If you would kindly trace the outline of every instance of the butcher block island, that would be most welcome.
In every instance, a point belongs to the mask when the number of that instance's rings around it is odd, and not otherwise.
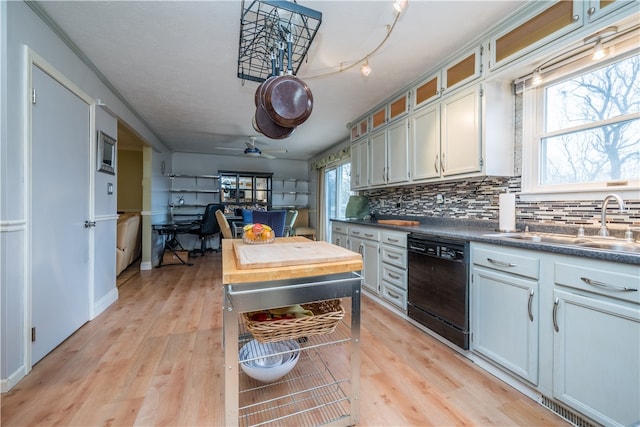
[[[222,281],[224,286],[223,321],[225,372],[225,425],[297,425],[330,425],[345,426],[357,424],[358,419],[359,375],[360,295],[362,258],[360,254],[323,241],[312,241],[302,237],[277,238],[272,244],[248,245],[237,239],[223,239],[222,244]],[[278,331],[280,326],[295,330],[300,323],[299,333],[286,340],[270,342],[264,335],[252,335],[247,323],[251,313],[301,306],[306,309],[322,306],[336,306],[339,300],[343,317],[339,316],[330,330],[312,328],[315,322],[321,322],[335,313],[317,313],[303,319],[265,321],[266,330]],[[248,368],[256,366],[268,370],[273,360],[294,361],[294,368],[278,380],[262,382],[247,375]],[[274,352],[246,357],[248,349],[278,349]]]

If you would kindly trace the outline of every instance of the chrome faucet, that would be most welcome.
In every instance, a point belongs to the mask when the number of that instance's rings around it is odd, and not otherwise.
[[[618,204],[620,212],[624,212],[625,206],[623,199],[619,195],[615,194],[610,194],[605,197],[602,204],[601,211],[601,225],[600,229],[598,233],[599,236],[609,236],[609,232],[606,225],[606,217],[607,207],[610,200],[614,199]]]

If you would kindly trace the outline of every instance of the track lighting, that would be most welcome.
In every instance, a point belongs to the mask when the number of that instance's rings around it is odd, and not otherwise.
[[[399,13],[403,11],[406,6],[408,0],[395,0],[393,4],[394,9]]]
[[[361,73],[364,77],[368,77],[372,70],[368,63],[368,57],[367,57],[361,67]]]
[[[535,69],[533,72],[531,82],[533,86],[537,86],[541,84],[542,82],[542,78],[540,73],[540,69]]]
[[[584,39],[584,43],[587,44],[595,41],[594,49],[592,59],[597,60],[604,58],[606,56],[606,52],[602,43],[602,39],[615,35],[618,31],[618,28],[615,26],[610,26]]]
[[[606,53],[604,48],[600,39],[598,39],[595,44],[593,53],[592,58],[595,62],[595,60],[599,60],[605,57]]]

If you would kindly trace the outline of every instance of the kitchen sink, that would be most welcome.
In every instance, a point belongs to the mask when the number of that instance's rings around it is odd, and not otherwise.
[[[524,241],[528,241],[534,243],[545,243],[569,245],[574,245],[588,242],[589,240],[583,237],[578,237],[570,235],[543,233],[534,233],[526,232],[524,233],[497,233],[484,235],[487,237],[494,237]]]
[[[599,249],[623,252],[640,253],[640,243],[619,238],[611,237],[588,236],[580,237],[573,235],[546,233],[540,233],[524,232],[522,233],[500,233],[486,234],[483,236],[511,240],[525,241],[533,243],[541,243]]]
[[[629,252],[640,253],[640,245],[639,243],[623,241],[623,240],[616,241],[606,240],[592,240],[590,241],[584,242],[577,245],[577,246],[600,249],[611,250],[616,251]]]

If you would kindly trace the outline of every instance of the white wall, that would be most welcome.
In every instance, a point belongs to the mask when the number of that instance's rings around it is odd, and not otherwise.
[[[24,110],[28,99],[25,95],[25,69],[24,47],[28,46],[83,91],[96,99],[101,99],[115,115],[121,118],[160,153],[169,152],[152,132],[124,105],[47,25],[41,21],[26,3],[20,1],[0,2],[0,92],[2,99],[0,118],[0,252],[0,293],[1,297],[0,310],[2,317],[0,333],[0,390],[5,391],[14,385],[25,373],[25,356],[24,347],[27,327],[25,316],[25,292],[28,277],[26,247],[29,214],[26,210],[25,167],[27,159]],[[103,309],[114,289],[115,274],[112,281],[109,277],[113,255],[113,268],[115,273],[115,229],[111,232],[111,225],[106,225],[104,229],[96,232],[96,238],[104,231],[104,239],[94,239],[99,248],[95,256],[105,256],[105,265],[97,265],[93,275],[96,281],[94,291],[94,315]],[[115,214],[115,195],[106,195],[106,182],[114,176],[99,174],[96,178],[94,213],[108,224],[112,222],[111,216]],[[110,135],[115,135],[117,130],[112,130],[113,120],[98,108],[96,112],[97,125],[105,127]]]
[[[253,158],[240,155],[238,156],[225,156],[206,154],[182,153],[174,153],[173,157],[172,172],[178,174],[215,174],[220,170],[226,170],[273,173],[274,178],[288,178],[309,179],[307,161],[279,159]]]

